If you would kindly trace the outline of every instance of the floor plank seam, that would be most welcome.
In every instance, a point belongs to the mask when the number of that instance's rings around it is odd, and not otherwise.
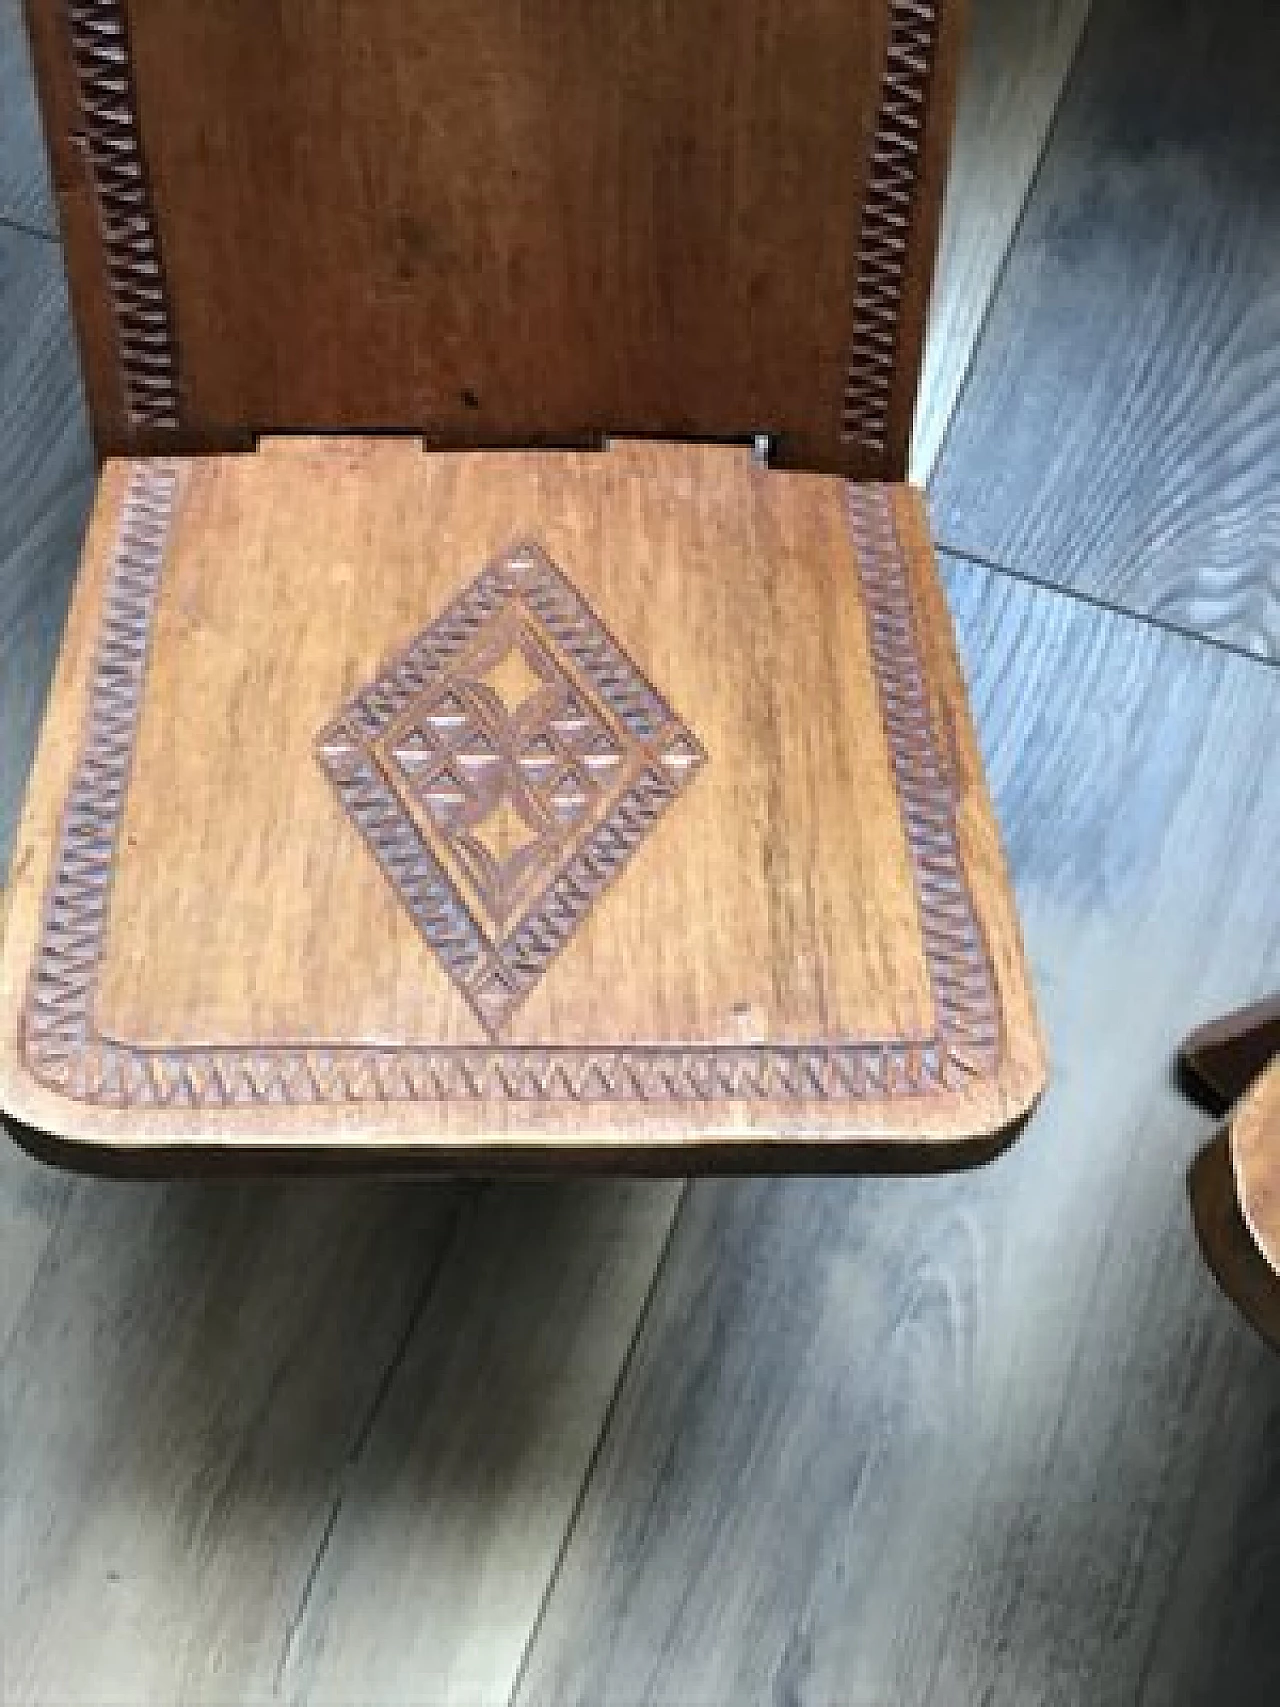
[[[622,1394],[625,1389],[686,1205],[692,1182],[686,1179],[683,1184],[639,1311],[633,1331],[601,1420],[600,1426],[566,1522],[564,1531],[514,1674],[506,1707],[516,1707],[533,1655],[558,1584]]]
[[[24,1326],[31,1304],[52,1264],[56,1264],[58,1247],[64,1225],[68,1217],[78,1188],[74,1181],[69,1183],[50,1225],[39,1260],[27,1286],[22,1306],[16,1313],[8,1335],[0,1352],[0,1371],[6,1367],[20,1330]],[[10,1138],[6,1130],[0,1126],[0,1141],[8,1142]],[[3,873],[0,873],[0,900],[3,896]],[[0,1691],[0,1703],[4,1697]]]
[[[58,234],[29,223],[16,216],[0,213],[0,229],[27,236],[49,244],[61,247],[61,242]]]
[[[1139,611],[1078,588],[1063,585],[1036,574],[940,540],[936,542],[937,552],[956,562],[1015,581],[1036,590],[1082,606],[1099,613],[1121,618],[1140,626],[1212,649],[1268,670],[1280,669],[1280,658],[1262,655],[1214,635],[1176,623],[1148,612]]]
[[[294,1646],[310,1605],[311,1598],[345,1502],[345,1485],[333,1499],[316,1551],[311,1562],[296,1611],[286,1626],[285,1637],[273,1684],[273,1696],[280,1696],[293,1656]]]
[[[487,1188],[483,1183],[464,1188],[446,1233],[408,1314],[407,1324],[382,1374],[367,1413],[352,1444],[294,1612],[287,1622],[272,1687],[273,1697],[280,1697],[295,1655],[298,1640],[354,1473],[359,1465],[396,1378],[404,1364],[411,1345],[446,1266],[455,1249],[463,1224]]]
[[[1080,63],[1085,42],[1094,22],[1092,1],[1057,93],[1033,168],[1029,175],[1021,203],[987,294],[950,413],[938,440],[924,484],[927,490],[931,489],[937,470],[942,464],[975,367],[986,338],[995,305],[999,299],[1006,275],[1063,114],[1067,96]]]

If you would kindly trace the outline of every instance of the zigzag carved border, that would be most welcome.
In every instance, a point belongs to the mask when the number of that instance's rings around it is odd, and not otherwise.
[[[878,455],[886,452],[901,317],[927,109],[939,21],[939,0],[891,0],[887,53],[859,232],[852,335],[843,404],[841,435],[844,442]]]
[[[887,491],[877,484],[849,487],[850,528],[861,570],[871,652],[917,891],[923,941],[939,1036],[953,1056],[969,1059],[978,1073],[991,1070],[999,1046],[999,1008],[992,970],[972,903],[957,842],[955,779],[937,740],[916,635],[911,596]]]
[[[89,691],[87,720],[60,830],[24,1017],[24,1057],[39,1082],[72,1098],[109,1106],[226,1109],[263,1105],[466,1100],[701,1103],[728,1100],[852,1100],[935,1095],[995,1071],[1001,1029],[994,979],[968,889],[957,840],[955,779],[934,735],[909,585],[887,491],[874,485],[850,488],[850,523],[862,571],[871,649],[913,868],[936,1019],[934,1033],[920,1038],[789,1046],[399,1047],[330,1044],[140,1047],[102,1036],[94,1024],[96,986],[106,934],[112,871],[128,783],[153,618],[178,484],[178,463],[153,461],[136,465],[125,499]]]
[[[65,0],[67,23],[117,343],[117,356],[127,420],[134,428],[175,429],[181,424],[176,355],[150,191],[142,158],[125,11],[122,0]]]

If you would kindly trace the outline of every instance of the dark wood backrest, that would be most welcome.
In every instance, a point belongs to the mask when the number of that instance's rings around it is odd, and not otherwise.
[[[608,433],[727,439],[771,434],[779,463],[896,479],[903,475],[949,135],[959,0],[111,0],[27,0],[95,429],[103,453],[247,446],[261,433],[411,431],[438,445],[584,443]]]

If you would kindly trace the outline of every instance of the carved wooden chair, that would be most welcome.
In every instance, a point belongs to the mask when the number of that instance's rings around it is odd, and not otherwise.
[[[1190,1179],[1191,1198],[1202,1249],[1223,1288],[1271,1343],[1280,1349],[1280,997],[1270,997],[1203,1026],[1186,1038],[1178,1055],[1183,1082],[1191,1095],[1214,1114],[1230,1115],[1223,1132],[1198,1160]]]
[[[903,481],[952,110],[958,0],[364,0],[29,0],[29,14],[102,477],[13,865],[0,983],[0,1105],[35,1151],[84,1168],[695,1169],[946,1165],[988,1156],[1034,1103],[1045,1072],[1019,934],[920,499]]]

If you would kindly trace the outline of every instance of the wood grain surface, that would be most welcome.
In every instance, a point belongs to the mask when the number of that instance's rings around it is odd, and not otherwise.
[[[1231,1124],[1231,1145],[1238,1195],[1244,1217],[1256,1244],[1276,1274],[1277,1312],[1280,1316],[1280,1056],[1268,1068],[1233,1113]]]
[[[959,565],[947,575],[1059,1070],[1029,1135],[986,1171],[920,1181],[697,1183],[691,1187],[523,1680],[520,1703],[839,1702],[845,1707],[958,1702],[1271,1703],[1280,1687],[1280,1561],[1275,1544],[1280,1367],[1221,1296],[1197,1255],[1182,1177],[1208,1129],[1170,1082],[1172,1047],[1194,1021],[1256,993],[1273,978],[1280,935],[1272,882],[1280,787],[1266,760],[1280,711],[1280,675],[1260,665]]]
[[[371,1700],[383,1707],[420,1707],[423,1701],[506,1704],[564,1538],[566,1519],[582,1488],[667,1236],[679,1189],[669,1184],[568,1183],[487,1188],[460,1234],[379,1414],[379,1429],[358,1463],[284,1654],[276,1688],[284,1699],[338,1703]]]
[[[601,454],[425,455],[413,442],[331,441],[105,474],[17,864],[6,950],[6,1108],[18,1121],[114,1158],[270,1151],[445,1165],[461,1158],[599,1160],[709,1162],[789,1136],[817,1161],[823,1133],[884,1153],[894,1139],[990,1145],[1039,1090],[1042,1065],[1014,916],[920,508],[907,488],[851,494],[841,481],[763,469],[739,449],[626,445]],[[476,627],[477,576],[513,538],[536,538],[585,602],[701,743],[705,761],[638,846],[609,820],[539,874],[512,952],[552,891],[559,921],[593,847],[571,933],[494,1031],[446,964],[471,916],[454,908],[444,929],[415,914],[396,867],[454,863],[429,825],[393,827],[384,853],[320,763],[353,691],[381,704],[378,670],[433,621],[484,648],[490,617]],[[521,620],[627,766],[634,738],[615,663],[578,667],[599,644],[534,598]],[[434,661],[405,704],[423,726],[455,677]],[[600,888],[622,843],[630,861]]]
[[[108,1702],[266,1700],[282,1643],[353,1454],[456,1232],[467,1199],[456,1188],[415,1195],[356,1187],[285,1191],[261,1183],[250,1191],[99,1187],[71,1197],[18,1317],[0,1375],[10,1430],[5,1506],[5,1690],[10,1699]],[[142,1584],[152,1585],[162,1638],[140,1644],[130,1605]],[[56,1604],[82,1633],[70,1651],[48,1622]],[[161,1510],[173,1519],[156,1528],[145,1514]],[[55,1511],[40,1491],[60,1487]]]
[[[23,24],[21,0],[0,0],[0,223],[51,237],[56,230],[56,215],[31,73],[27,39]]]
[[[1280,120],[1271,73],[1280,56],[1280,12],[1267,0],[1233,0],[1211,7],[1192,0],[1112,0],[1096,7],[976,360],[964,400],[965,426],[944,455],[934,485],[936,524],[943,543],[1267,657],[1280,654]]]
[[[105,451],[237,446],[259,433],[323,430],[423,432],[438,444],[575,444],[614,432],[711,439],[773,434],[783,463],[903,477],[951,120],[960,0],[885,0],[668,4],[528,6],[511,0],[378,0],[353,15],[335,0],[278,0],[268,8],[73,0],[66,8],[30,5],[100,445]]]
[[[609,1183],[481,1188],[257,1183],[249,1187],[100,1185],[78,1188],[21,1311],[1,1371],[8,1432],[3,1532],[6,1702],[246,1704],[274,1701],[504,1702],[666,1232],[673,1188]],[[135,1616],[142,1606],[159,1640],[139,1643]]]
[[[928,484],[981,333],[990,301],[1023,210],[1089,10],[1090,0],[972,0],[961,69],[951,167],[944,201],[937,272],[929,313],[922,374],[911,445],[911,480],[923,486]]]
[[[1225,1127],[1196,1159],[1188,1175],[1188,1190],[1201,1253],[1223,1292],[1276,1351],[1280,1353],[1280,1276],[1262,1251],[1243,1214],[1233,1162],[1231,1131]]]

